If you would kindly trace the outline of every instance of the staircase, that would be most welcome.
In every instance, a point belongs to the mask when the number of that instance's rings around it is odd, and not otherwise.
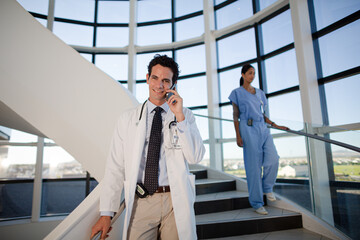
[[[247,191],[238,191],[236,185],[236,180],[228,179],[214,179],[208,178],[207,169],[195,169],[190,171],[196,176],[196,195],[195,210],[197,226],[197,234],[199,239],[223,238],[227,237],[244,235],[286,230],[291,229],[302,228],[302,215],[298,213],[270,206],[266,206],[269,214],[264,216],[254,212],[249,203]],[[266,198],[263,199],[266,205]]]

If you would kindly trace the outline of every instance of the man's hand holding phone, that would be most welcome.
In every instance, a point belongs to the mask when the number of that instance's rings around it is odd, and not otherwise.
[[[185,118],[184,114],[183,113],[183,100],[177,92],[176,89],[176,84],[175,84],[168,90],[166,90],[166,100],[169,106],[171,111],[174,113],[177,120],[179,122],[183,121]]]

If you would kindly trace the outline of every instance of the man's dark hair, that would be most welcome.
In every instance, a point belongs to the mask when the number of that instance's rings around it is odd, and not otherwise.
[[[178,65],[174,60],[174,59],[169,57],[166,55],[164,55],[156,54],[152,60],[150,62],[148,66],[148,70],[149,78],[151,75],[152,67],[153,67],[158,64],[159,64],[164,67],[167,67],[171,69],[173,73],[172,84],[175,84],[177,81],[179,74],[179,70]]]

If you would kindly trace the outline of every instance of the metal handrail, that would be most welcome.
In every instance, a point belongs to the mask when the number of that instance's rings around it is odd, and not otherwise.
[[[293,134],[300,135],[315,139],[329,143],[333,144],[352,150],[360,153],[360,148],[352,145],[341,142],[334,140],[326,138],[313,134],[311,134],[299,131],[291,130],[292,129],[286,130],[281,129],[271,126],[268,127],[278,130],[280,130],[285,131]],[[207,118],[224,121],[233,122],[233,120],[220,118],[219,117],[205,116],[207,115],[194,114],[194,116],[204,117]]]
[[[110,226],[112,226],[116,221],[120,215],[121,215],[125,208],[125,200],[123,200],[120,205],[119,209],[113,218],[112,218]],[[102,232],[103,231],[100,231],[92,237],[91,240],[99,240],[101,236]]]
[[[313,134],[306,133],[299,131],[295,131],[290,129],[288,130],[284,130],[282,131],[286,131],[294,134],[301,135],[315,139],[333,144],[349,149],[360,153],[360,148],[357,147],[352,145],[341,142],[334,140],[326,138]],[[279,128],[271,127],[278,130],[282,130],[283,129],[277,129]]]

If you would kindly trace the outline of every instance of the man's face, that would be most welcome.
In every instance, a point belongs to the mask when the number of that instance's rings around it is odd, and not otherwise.
[[[147,73],[147,83],[149,86],[149,100],[153,103],[158,106],[162,105],[165,101],[165,96],[167,88],[168,90],[172,85],[172,81],[173,73],[171,69],[167,67],[164,67],[159,64],[158,64],[153,67],[152,68],[151,75],[150,77]]]

